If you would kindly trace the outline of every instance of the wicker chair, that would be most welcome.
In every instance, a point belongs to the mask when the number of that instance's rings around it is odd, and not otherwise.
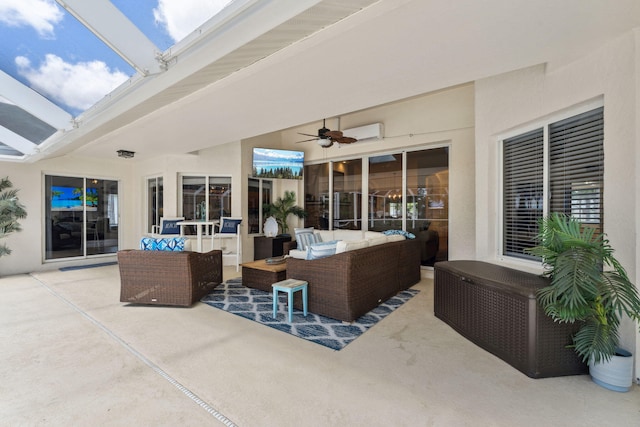
[[[218,250],[213,250],[207,253],[185,251],[181,252],[132,250],[118,251],[118,259],[121,282],[121,292],[120,301],[137,304],[144,304],[178,306],[189,307],[206,295],[212,292],[214,288],[222,282],[222,252]]]

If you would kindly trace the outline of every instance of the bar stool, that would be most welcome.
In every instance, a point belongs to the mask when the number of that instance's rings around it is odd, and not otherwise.
[[[293,307],[293,294],[297,291],[302,291],[303,309],[304,316],[307,317],[307,288],[308,282],[302,280],[292,279],[286,279],[272,284],[273,294],[273,318],[277,318],[278,298],[278,291],[286,292],[288,295],[288,314],[289,322],[292,323]]]

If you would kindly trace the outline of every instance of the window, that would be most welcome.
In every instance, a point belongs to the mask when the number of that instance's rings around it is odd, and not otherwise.
[[[182,176],[182,215],[187,220],[218,220],[222,216],[231,216],[231,177],[199,176]],[[190,229],[186,227],[185,232],[195,234],[195,228]]]
[[[263,218],[263,205],[272,203],[272,192],[273,184],[271,180],[269,180],[258,178],[248,178],[248,185],[247,199],[248,205],[248,218],[249,234],[263,233],[262,227],[264,222],[261,218]]]
[[[148,214],[147,223],[147,232],[151,233],[154,226],[160,226],[160,219],[163,215],[163,177],[155,177],[147,180],[147,210]]]
[[[603,107],[546,125],[540,128],[503,140],[503,194],[502,255],[534,260],[525,250],[535,245],[535,237],[538,232],[538,221],[549,212],[561,212],[575,217],[583,223],[594,227],[599,231],[603,231],[603,179],[604,165],[603,142]]]

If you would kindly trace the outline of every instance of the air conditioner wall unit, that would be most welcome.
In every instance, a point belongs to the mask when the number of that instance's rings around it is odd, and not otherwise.
[[[343,136],[355,138],[359,141],[368,140],[372,140],[376,139],[378,140],[383,138],[383,127],[382,123],[376,123],[372,124],[343,130]]]

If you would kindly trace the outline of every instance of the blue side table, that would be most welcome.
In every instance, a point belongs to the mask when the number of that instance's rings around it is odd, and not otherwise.
[[[292,279],[287,279],[282,281],[272,284],[273,294],[273,318],[277,318],[278,298],[278,291],[286,292],[288,295],[288,314],[289,322],[292,323],[293,307],[293,294],[297,291],[302,291],[303,308],[304,316],[307,316],[307,290],[308,282],[302,280]]]

